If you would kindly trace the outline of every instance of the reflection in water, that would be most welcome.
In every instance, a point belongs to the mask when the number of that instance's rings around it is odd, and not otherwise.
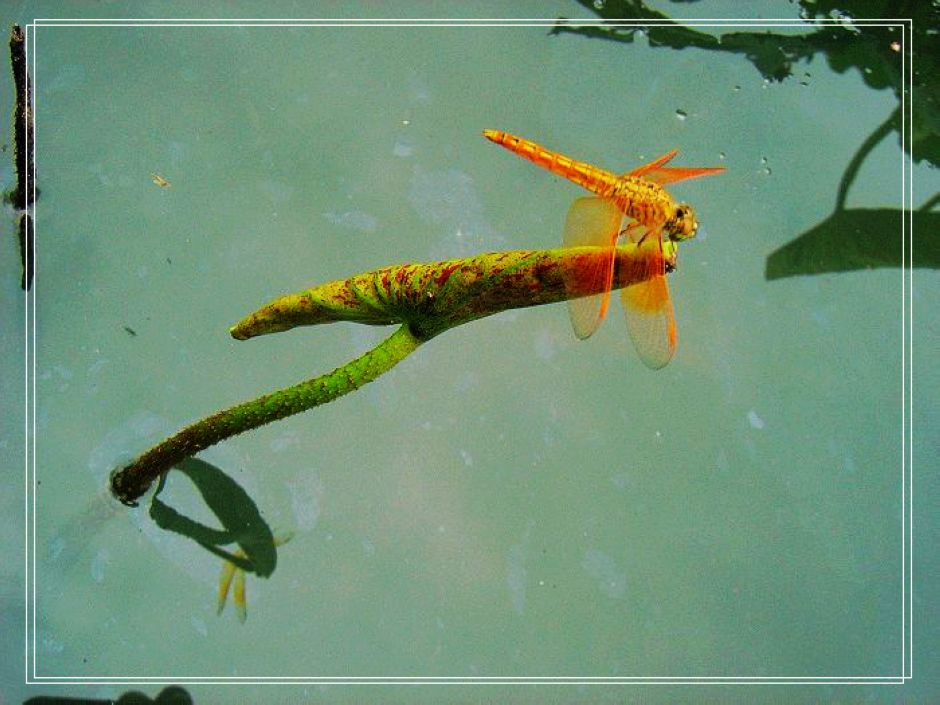
[[[637,34],[645,35],[653,48],[665,47],[677,50],[688,48],[741,55],[755,67],[767,81],[782,81],[792,76],[794,64],[811,61],[818,53],[825,56],[831,68],[841,74],[853,68],[869,88],[874,90],[891,89],[899,101],[907,87],[905,78],[911,80],[916,94],[935,96],[940,86],[940,35],[935,31],[937,11],[934,3],[909,3],[899,15],[911,19],[912,44],[918,47],[912,76],[906,76],[903,67],[910,57],[902,53],[912,48],[902,45],[903,37],[898,22],[893,26],[881,19],[867,25],[866,18],[883,18],[882,5],[874,5],[868,0],[839,0],[835,1],[800,0],[798,21],[806,22],[807,33],[784,34],[767,31],[724,32],[718,37],[680,24],[665,14],[650,8],[641,0],[605,0],[601,5],[591,0],[578,0],[580,4],[611,24],[598,27],[571,25],[563,17],[552,30],[553,34],[567,33],[629,44],[633,43]],[[940,165],[940,101],[923,99],[911,105],[914,131],[901,147],[917,161],[925,159],[933,165]],[[636,20],[635,24],[624,26],[624,20]],[[829,24],[812,24],[821,19]]]
[[[141,412],[119,427],[108,432],[102,441],[92,452],[88,461],[88,468],[94,478],[94,486],[100,489],[90,498],[85,506],[63,524],[47,544],[45,557],[61,570],[70,570],[89,547],[93,545],[95,538],[109,521],[120,513],[121,505],[114,500],[107,488],[108,475],[114,465],[132,458],[138,449],[166,432],[170,425],[155,415]],[[145,535],[137,513],[128,513]],[[98,572],[103,569],[98,558]],[[147,536],[153,540],[157,536]]]
[[[183,514],[158,498],[165,487],[167,475],[161,477],[156,491],[151,501],[150,516],[159,527],[189,538],[210,552],[242,568],[264,577],[269,577],[276,567],[276,554],[273,534],[251,497],[231,478],[216,466],[199,458],[187,458],[174,468],[190,479],[205,503],[222,525],[222,529],[211,528]],[[241,557],[220,547],[236,543],[241,551]]]
[[[94,479],[95,486],[102,488],[101,501],[113,508],[115,500],[103,494],[108,486],[109,473],[134,457],[140,450],[172,431],[172,425],[163,418],[149,412],[140,412],[107,433],[91,454],[88,463],[88,468]],[[215,570],[205,559],[205,552],[196,543],[181,541],[161,529],[141,511],[124,511],[139,533],[149,541],[166,560],[200,582],[215,582]],[[182,489],[180,483],[170,482],[166,488],[175,507],[184,502],[192,507],[196,506]],[[79,542],[76,548],[80,551],[92,541],[93,533],[86,531],[77,533],[70,531],[62,537],[65,542]],[[93,516],[87,509],[81,516]]]
[[[127,691],[115,699],[93,699],[51,696],[35,696],[24,701],[24,705],[178,705],[191,705],[195,702],[189,692],[180,686],[169,686],[160,691],[154,700],[139,691]]]
[[[910,214],[913,230],[919,236],[907,254],[911,259],[903,262],[901,235],[905,212],[895,209],[882,208],[878,209],[852,209],[836,211],[820,223],[769,255],[766,262],[765,278],[771,280],[803,274],[816,274],[862,270],[886,267],[901,267],[905,265],[924,268],[940,268],[940,226],[940,212],[916,211]]]
[[[844,210],[845,196],[863,160],[887,134],[897,133],[901,148],[916,162],[924,160],[935,166],[940,165],[940,100],[933,99],[940,93],[940,36],[936,31],[936,4],[919,2],[906,7],[903,15],[912,19],[911,40],[919,49],[914,61],[900,27],[882,21],[868,25],[865,17],[881,17],[885,13],[866,0],[841,0],[837,2],[799,1],[799,19],[806,22],[807,32],[800,34],[782,34],[769,31],[721,33],[720,38],[676,22],[667,15],[647,7],[643,0],[579,0],[580,4],[611,23],[600,26],[576,26],[561,18],[551,33],[569,33],[632,45],[637,34],[646,35],[651,47],[685,48],[739,54],[754,65],[766,81],[782,81],[792,76],[794,65],[822,54],[839,74],[854,68],[867,86],[873,90],[892,89],[899,103],[898,109],[866,139],[847,168],[838,193],[836,210],[830,217],[771,255],[766,264],[766,279],[777,279],[793,275],[845,271],[889,266],[940,267],[940,245],[934,236],[940,217],[928,212],[930,205],[914,215],[913,230],[925,234],[908,253],[914,260],[903,261],[901,249],[902,220],[906,211],[883,209]],[[915,93],[931,96],[912,104],[909,95],[906,100],[914,130],[903,134],[900,105],[910,79]],[[813,20],[822,18],[830,23],[813,25]],[[905,75],[908,64],[913,67],[912,76]],[[638,23],[624,26],[623,20],[634,20]],[[831,23],[832,18],[841,18],[841,23]]]
[[[56,564],[60,570],[69,570],[74,566],[78,559],[91,544],[93,540],[109,521],[119,513],[120,505],[111,497],[109,492],[102,490],[90,500],[86,506],[67,521],[46,545],[44,558],[47,562]],[[102,570],[100,552],[91,565],[93,573],[101,574]],[[94,576],[99,583],[98,575]]]
[[[833,213],[823,221],[768,256],[765,271],[766,279],[771,280],[797,275],[872,269],[882,267],[919,267],[940,268],[940,239],[934,234],[940,231],[940,213],[931,212],[940,195],[936,196],[912,213],[890,208],[864,209],[845,209],[849,189],[867,156],[891,131],[900,129],[900,110],[896,111],[865,140],[848,165],[841,180]],[[915,247],[905,250],[905,244],[911,241],[912,233],[921,233]],[[905,230],[908,223],[913,230]]]
[[[179,464],[171,475],[178,480],[171,482],[163,475],[151,499],[149,519],[140,511],[128,512],[106,491],[109,470],[130,458],[140,449],[172,430],[169,422],[143,411],[108,433],[92,453],[88,465],[101,491],[91,499],[87,507],[62,526],[47,547],[47,558],[61,570],[68,570],[81,558],[90,562],[93,579],[102,582],[110,554],[103,548],[91,555],[96,536],[111,519],[119,514],[126,515],[165,558],[201,582],[216,582],[216,561],[207,560],[203,549],[224,560],[223,578],[226,588],[218,597],[223,604],[230,584],[234,578],[236,593],[234,601],[243,622],[245,613],[244,570],[267,578],[273,573],[277,563],[276,546],[286,543],[293,535],[287,532],[274,535],[249,494],[217,466],[198,458],[191,458]],[[213,528],[191,518],[205,513],[207,506],[223,528]],[[199,493],[198,499],[177,479],[186,476]],[[305,526],[312,526],[315,517],[305,517]],[[174,540],[171,534],[187,537],[189,541]],[[238,545],[232,551],[221,547],[232,544]],[[229,457],[226,466],[238,465]]]

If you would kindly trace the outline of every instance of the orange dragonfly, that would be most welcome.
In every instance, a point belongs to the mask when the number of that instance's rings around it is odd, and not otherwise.
[[[613,278],[614,248],[622,234],[636,245],[651,276],[642,282],[621,289],[621,298],[631,339],[642,361],[651,369],[663,368],[673,357],[677,339],[674,313],[665,275],[673,269],[678,242],[694,237],[698,226],[692,206],[674,201],[663,185],[723,172],[723,167],[694,168],[665,166],[679,151],[674,150],[626,174],[618,175],[560,154],[531,141],[500,131],[487,129],[482,133],[485,137],[524,158],[593,192],[596,196],[576,199],[569,210],[565,224],[563,242],[566,247],[585,246],[609,247],[612,255],[593,272],[587,273],[604,293],[568,300],[571,323],[577,336],[582,339],[589,337],[600,325],[607,312]]]

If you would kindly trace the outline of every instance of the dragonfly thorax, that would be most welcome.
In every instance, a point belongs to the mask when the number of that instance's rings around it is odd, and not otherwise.
[[[644,179],[627,176],[619,177],[618,183],[607,197],[614,201],[618,207],[626,216],[651,229],[657,229],[665,224],[673,214],[674,206],[672,199],[666,190],[658,184]]]

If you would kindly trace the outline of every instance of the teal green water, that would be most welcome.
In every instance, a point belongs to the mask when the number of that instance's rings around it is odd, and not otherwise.
[[[2,703],[48,694],[112,698],[134,686],[154,696],[163,686],[95,683],[105,678],[528,677],[900,677],[904,651],[902,465],[902,274],[897,268],[765,280],[766,257],[831,214],[840,178],[857,149],[897,105],[891,92],[868,89],[856,70],[836,75],[819,56],[782,84],[768,83],[740,56],[551,35],[542,27],[41,27],[36,34],[37,260],[35,287],[35,486],[30,489],[30,557],[23,559],[23,414],[2,419],[4,540]],[[681,165],[725,165],[727,173],[672,188],[695,206],[708,235],[683,247],[679,271],[670,279],[680,331],[677,357],[662,372],[647,371],[632,351],[619,310],[588,342],[575,340],[563,306],[510,312],[446,333],[363,392],[228,442],[203,454],[245,488],[273,530],[294,532],[269,580],[248,576],[248,621],[214,611],[220,560],[189,540],[156,528],[143,509],[127,510],[101,498],[109,470],[174,430],[219,408],[330,370],[374,345],[386,332],[342,323],[237,343],[227,327],[276,295],[391,263],[558,245],[565,214],[578,189],[490,144],[479,133],[486,127],[507,130],[618,172],[678,146]],[[938,463],[937,274],[925,269],[914,272],[914,449],[915,533],[914,680],[906,685],[643,685],[187,686],[196,702],[859,702],[931,702],[940,697],[936,658],[935,509],[928,498]],[[15,245],[3,239],[3,397],[22,409],[24,312]],[[894,134],[870,153],[848,195],[848,208],[898,208],[901,202],[902,155]],[[193,16],[190,5],[22,3],[4,18]],[[382,15],[374,6],[269,4],[269,17]],[[171,474],[164,500],[201,521],[212,521],[184,476]],[[514,17],[591,17],[573,2],[516,4]],[[738,5],[664,5],[672,15],[729,16]],[[201,17],[259,16],[258,6],[200,4]],[[938,189],[936,171],[914,167],[915,207]],[[794,17],[790,2],[765,2],[760,16]],[[24,640],[32,676],[69,682],[24,685]],[[442,8],[418,3],[397,13],[421,18]],[[474,9],[478,17],[507,16],[507,8],[496,4]],[[23,569],[30,570],[28,630],[24,615]]]

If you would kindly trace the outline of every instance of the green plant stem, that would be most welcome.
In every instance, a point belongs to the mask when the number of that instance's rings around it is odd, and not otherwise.
[[[329,373],[218,412],[186,427],[152,448],[111,476],[111,491],[123,503],[132,507],[159,476],[178,463],[223,440],[246,431],[329,402],[361,387],[389,370],[415,350],[423,341],[412,333],[408,325],[402,325],[397,331],[377,346],[361,356]]]
[[[612,255],[608,248],[582,247],[490,253],[469,258],[422,264],[395,265],[278,298],[230,328],[231,335],[240,340],[291,328],[343,320],[374,325],[402,324],[396,332],[372,350],[325,375],[226,409],[187,426],[111,475],[111,492],[122,502],[133,507],[155,479],[181,461],[225,439],[328,402],[361,387],[395,366],[424,342],[450,328],[507,309],[546,304],[600,293],[607,286],[607,278],[596,276]],[[675,251],[666,243],[666,261],[653,249],[630,244],[617,247],[613,259],[613,288],[619,288],[643,281],[675,265]]]

